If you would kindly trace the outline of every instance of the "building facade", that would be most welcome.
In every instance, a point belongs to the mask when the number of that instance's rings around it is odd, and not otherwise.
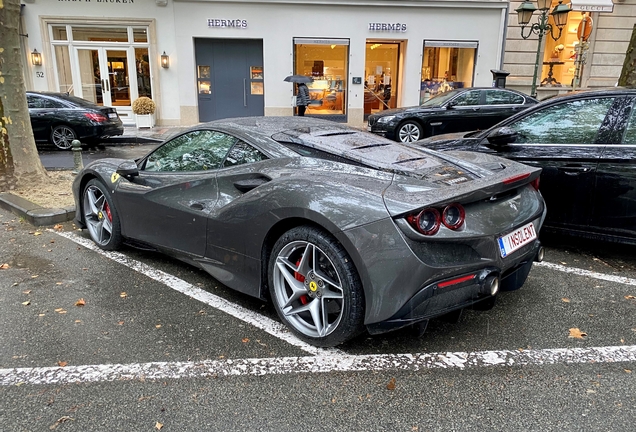
[[[416,105],[437,92],[455,87],[490,86],[493,78],[490,69],[501,69],[509,3],[495,0],[331,0],[210,1],[206,0],[23,0],[22,17],[23,46],[26,82],[29,89],[67,92],[97,103],[116,107],[125,124],[134,124],[131,103],[140,96],[150,96],[157,104],[156,118],[159,125],[186,125],[227,117],[259,115],[276,116],[293,114],[294,84],[284,81],[285,77],[296,74],[310,76],[310,102],[306,114],[359,125],[370,112],[392,107]],[[41,65],[34,65],[30,55],[35,50],[42,55]]]
[[[627,48],[636,20],[636,0],[590,0],[572,0],[569,4],[573,10],[568,14],[568,21],[559,37],[555,40],[548,34],[540,46],[537,97],[541,99],[556,94],[571,91],[574,83],[575,88],[592,88],[611,87],[616,84],[621,72]],[[511,1],[509,11],[504,61],[503,68],[510,73],[506,86],[525,92],[530,93],[538,43],[537,34],[523,40],[515,11],[519,6],[521,1]],[[586,49],[579,54],[577,48],[579,44]],[[551,11],[559,2],[553,0]],[[536,13],[529,25],[537,21]],[[577,58],[580,54],[582,62],[577,65]],[[554,28],[555,37],[559,32]],[[584,40],[586,34],[588,39]]]

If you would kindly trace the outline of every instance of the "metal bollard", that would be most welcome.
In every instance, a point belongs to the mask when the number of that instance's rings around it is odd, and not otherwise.
[[[74,170],[71,172],[74,174],[78,174],[81,169],[83,169],[83,164],[82,153],[81,142],[78,140],[73,140],[71,144],[72,144],[72,148],[74,159]]]

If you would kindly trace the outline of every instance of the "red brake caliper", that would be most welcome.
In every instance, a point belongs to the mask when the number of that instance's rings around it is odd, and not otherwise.
[[[295,279],[303,283],[304,283],[305,279],[303,275],[298,272],[294,272],[294,275]],[[306,295],[302,295],[299,299],[302,304],[306,305],[309,301]],[[298,259],[298,260],[296,264],[298,267],[302,259]]]
[[[112,217],[111,210],[107,202],[105,202],[104,205],[104,210],[107,216],[109,221],[112,222]]]

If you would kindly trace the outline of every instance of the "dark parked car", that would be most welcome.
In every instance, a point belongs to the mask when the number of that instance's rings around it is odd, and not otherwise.
[[[537,167],[543,168],[540,188],[549,209],[545,226],[548,230],[594,238],[636,244],[636,89],[613,88],[609,90],[583,91],[552,98],[504,121],[487,131],[433,137],[416,143],[429,149],[446,150],[471,150],[497,155]]]
[[[75,223],[87,228],[92,239],[103,249],[118,249],[123,242],[166,252],[204,270],[229,287],[261,299],[271,298],[281,320],[304,341],[321,346],[333,346],[352,338],[366,327],[372,334],[388,331],[467,307],[491,308],[500,289],[514,290],[522,286],[534,261],[543,255],[537,236],[546,213],[542,197],[535,187],[541,170],[480,153],[439,153],[395,143],[372,134],[329,121],[298,117],[252,117],[216,121],[200,125],[171,139],[140,160],[102,159],[87,165],[77,176],[73,186],[77,209]]]
[[[70,149],[72,141],[77,139],[86,144],[94,144],[101,138],[122,135],[124,130],[123,125],[115,109],[111,107],[99,106],[86,100],[63,93],[37,92],[27,92],[27,99],[30,118],[34,136],[36,142],[54,144],[57,148],[65,150]]]
[[[513,90],[498,88],[467,88],[459,89],[436,95],[419,106],[386,110],[368,116],[368,127],[369,131],[399,142],[413,142],[428,137],[441,134],[488,128],[508,117],[537,103],[536,99],[522,93]]]

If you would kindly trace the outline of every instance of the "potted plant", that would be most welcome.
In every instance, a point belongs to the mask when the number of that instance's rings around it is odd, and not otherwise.
[[[154,127],[155,123],[155,117],[154,115],[156,107],[155,102],[151,99],[147,97],[143,96],[135,100],[132,105],[132,109],[135,116],[136,124],[137,128],[150,128]]]

